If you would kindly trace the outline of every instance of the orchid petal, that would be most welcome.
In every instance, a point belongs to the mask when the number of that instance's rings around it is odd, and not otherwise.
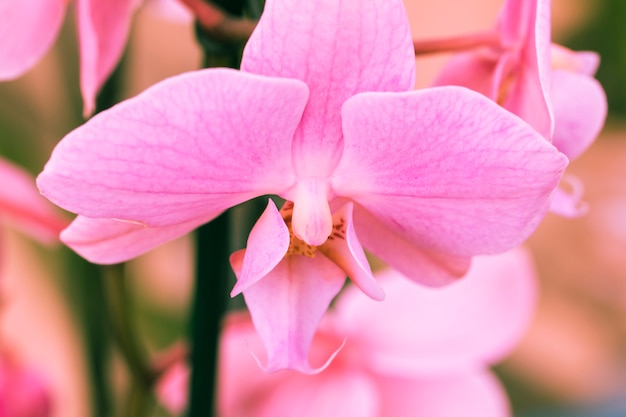
[[[226,417],[231,416],[253,416],[253,412],[259,409],[259,404],[266,400],[266,394],[284,381],[292,377],[296,373],[287,372],[265,373],[257,364],[256,354],[262,355],[263,344],[255,330],[250,316],[247,311],[233,311],[224,316],[223,325],[219,340],[220,345],[219,354],[218,384],[219,388],[217,400],[218,415]]]
[[[61,240],[78,254],[91,262],[101,264],[113,264],[123,262],[150,251],[158,246],[188,233],[202,224],[210,220],[210,218],[200,218],[187,222],[164,227],[150,227],[137,223],[112,219],[94,219],[79,215],[61,234]]]
[[[311,96],[295,138],[294,153],[298,174],[305,177],[322,177],[328,175],[340,157],[342,146],[340,108],[345,100],[356,93],[366,91],[408,91],[414,87],[415,61],[409,24],[402,2],[398,0],[336,1],[314,0],[305,2],[268,0],[258,25],[246,46],[241,65],[243,71],[272,76],[303,80],[310,88]]]
[[[87,118],[94,110],[97,93],[117,64],[120,59],[127,41],[133,9],[134,0],[77,0],[77,7],[80,56],[80,83],[84,104],[83,114]]]
[[[409,376],[458,371],[492,363],[504,358],[521,338],[532,316],[536,301],[536,279],[533,267],[528,255],[524,251],[516,250],[502,255],[489,257],[477,257],[465,278],[452,285],[438,289],[413,285],[392,269],[377,275],[387,294],[385,302],[377,303],[365,298],[356,289],[350,288],[339,298],[335,308],[337,319],[352,344],[359,344],[367,354],[366,361],[376,372]]]
[[[333,231],[326,242],[318,249],[343,270],[359,288],[371,298],[379,301],[383,300],[385,295],[383,290],[373,275],[367,259],[354,229],[352,217],[353,203],[347,203],[333,215]]]
[[[555,127],[553,143],[557,148],[571,159],[576,159],[592,144],[602,129],[607,113],[607,99],[602,87],[593,77],[564,70],[553,70],[552,77],[551,95],[555,118]]]
[[[289,247],[290,239],[289,231],[284,220],[272,200],[269,200],[267,207],[250,232],[247,242],[247,246],[241,267],[241,271],[237,271],[237,282],[231,293],[231,298],[245,290],[272,271],[285,256]]]
[[[530,2],[518,0],[513,0],[506,3],[528,3],[532,8],[529,19],[521,20],[522,23],[528,22],[529,26],[525,36],[523,31],[518,34],[517,42],[522,43],[524,46],[521,52],[521,61],[517,63],[517,78],[508,97],[503,106],[519,116],[527,122],[545,138],[551,142],[553,128],[553,116],[550,104],[551,40],[550,27],[550,0],[534,0]],[[505,17],[514,21],[520,21],[520,17],[515,7],[509,8],[505,7]]]
[[[354,371],[344,372],[326,372],[312,377],[304,375],[294,375],[290,380],[275,387],[253,413],[244,415],[251,417],[292,417],[296,409],[298,417],[346,417],[379,417],[380,397],[376,381],[369,375],[363,372]]]
[[[550,211],[561,216],[571,218],[576,218],[585,215],[588,211],[589,206],[582,198],[584,191],[584,186],[582,182],[579,178],[569,175],[564,175],[559,186],[555,192],[550,207]],[[564,183],[567,187],[563,188]]]
[[[308,362],[308,351],[315,331],[331,301],[341,289],[345,281],[345,273],[337,266],[321,254],[316,254],[315,258],[298,255],[290,255],[277,265],[270,273],[243,292],[246,303],[251,314],[257,331],[263,340],[268,354],[268,363],[264,366],[267,371],[275,371],[287,368],[306,373],[314,373],[320,370],[311,368]]]
[[[365,247],[386,263],[403,274],[410,279],[420,284],[435,287],[447,285],[461,278],[469,270],[470,262],[470,257],[461,257],[435,252],[426,248],[420,248],[390,230],[382,223],[364,209],[356,207],[355,212],[355,226],[359,233],[359,239]]]
[[[34,178],[20,168],[4,160],[0,159],[0,203],[0,216],[19,228],[44,242],[58,241],[58,236],[62,229],[67,226],[68,222],[56,212],[51,204],[40,195],[36,188]]]
[[[379,377],[377,380],[382,400],[382,410],[376,417],[418,416],[441,417],[475,416],[486,417],[511,417],[510,409],[505,392],[498,380],[493,374],[487,371],[481,372],[461,372],[449,375],[430,376],[421,378],[407,378]]]
[[[410,93],[362,93],[348,100],[343,109],[345,148],[343,157],[332,178],[331,187],[339,195],[353,198],[395,234],[421,248],[463,256],[500,252],[518,245],[533,231],[547,211],[550,196],[567,164],[566,158],[521,120],[478,93],[459,87],[439,87]]]
[[[61,0],[12,0],[0,2],[0,39],[4,40],[0,44],[0,80],[10,80],[20,76],[36,64],[49,49],[55,40],[62,24],[66,8],[66,2]]]
[[[290,187],[295,180],[291,163],[291,145],[293,134],[307,99],[307,88],[301,81],[274,79],[223,69],[210,69],[180,75],[157,84],[138,96],[97,115],[65,137],[55,149],[37,183],[45,197],[66,209],[92,218],[115,218],[143,223],[149,226],[166,226],[189,222],[198,218],[210,219],[226,209],[258,195],[279,193]]]
[[[435,86],[455,85],[465,87],[482,94],[495,101],[497,100],[501,82],[501,71],[499,70],[502,66],[498,62],[498,56],[490,56],[489,51],[482,51],[475,52],[457,53],[446,63],[437,76],[433,84]]]

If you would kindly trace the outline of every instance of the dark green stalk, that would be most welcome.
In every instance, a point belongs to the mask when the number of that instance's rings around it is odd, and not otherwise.
[[[188,417],[205,417],[216,416],[216,401],[219,339],[222,317],[226,311],[230,278],[232,274],[229,262],[229,257],[232,250],[230,220],[231,216],[230,212],[225,212],[210,223],[199,228],[196,235],[196,268],[195,289],[191,317],[191,379],[189,397]],[[214,38],[197,23],[196,34],[204,53],[204,67],[216,66],[238,68],[240,63],[243,42],[239,41],[228,42]],[[211,3],[233,16],[243,16],[246,0],[215,0]]]
[[[229,212],[226,212],[211,222],[199,228],[196,235],[196,279],[192,311],[191,328],[192,339],[190,357],[192,365],[188,417],[209,417],[215,415],[215,396],[217,385],[217,362],[221,319],[226,309],[228,293],[228,278],[231,273],[229,262],[230,244]]]

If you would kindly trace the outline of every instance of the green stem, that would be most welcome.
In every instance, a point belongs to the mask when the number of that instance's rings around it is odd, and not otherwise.
[[[190,397],[188,417],[207,417],[216,415],[215,411],[217,380],[217,365],[221,317],[226,309],[228,277],[231,273],[228,259],[230,250],[229,239],[229,213],[226,212],[211,222],[199,228],[196,237],[196,276],[191,325],[192,339],[190,357],[192,366],[191,371]]]

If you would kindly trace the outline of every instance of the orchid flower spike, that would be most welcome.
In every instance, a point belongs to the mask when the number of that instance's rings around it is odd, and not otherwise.
[[[293,415],[330,417],[351,416],[385,417],[414,416],[456,417],[460,416],[505,417],[511,415],[505,392],[488,367],[507,356],[523,336],[534,312],[537,286],[533,265],[527,252],[518,249],[502,255],[476,258],[464,280],[441,289],[433,289],[414,285],[392,269],[376,275],[387,291],[387,302],[378,303],[367,298],[355,287],[350,287],[338,297],[335,305],[328,313],[313,341],[311,352],[311,361],[321,364],[336,347],[345,342],[343,348],[323,373],[311,376],[289,371],[267,375],[260,370],[250,352],[261,355],[263,344],[256,335],[249,316],[242,313],[234,313],[226,320],[221,339],[218,400],[219,415],[225,417],[289,416]],[[186,384],[178,383],[179,389],[184,389]]]
[[[594,141],[602,129],[607,113],[607,100],[603,89],[593,76],[599,64],[599,56],[593,52],[575,52],[551,42],[550,25],[550,0],[506,0],[496,28],[500,42],[470,51],[456,54],[443,69],[436,80],[434,85],[456,85],[465,86],[485,95],[524,119],[571,160],[581,155]],[[561,189],[551,208],[554,212],[569,217],[584,214],[586,206],[580,203],[579,187],[573,186],[570,194]],[[575,179],[570,183],[578,183]]]
[[[97,93],[113,70],[121,56],[127,40],[131,19],[137,0],[76,0],[78,36],[80,55],[80,87],[84,104],[83,111],[85,118],[93,113]],[[16,79],[30,69],[40,60],[53,44],[57,36],[64,18],[66,9],[71,0],[8,0],[0,3],[0,38],[4,40],[0,44],[0,81]]]
[[[257,304],[256,318],[265,315],[265,323],[275,322],[278,310],[291,329],[307,327],[295,338],[270,325],[274,338],[297,340],[298,347],[286,342],[289,348],[305,350],[311,328],[348,275],[369,295],[380,300],[382,293],[369,270],[361,245],[412,279],[431,285],[443,285],[465,274],[472,255],[504,252],[525,240],[545,215],[553,192],[567,164],[567,159],[525,122],[475,91],[453,86],[413,91],[415,66],[412,39],[402,0],[294,1],[268,0],[258,25],[243,53],[242,70],[210,69],[183,74],[161,82],[141,94],[99,114],[61,140],[37,181],[43,194],[56,204],[80,215],[62,234],[62,240],[87,259],[100,263],[123,262],[190,231],[233,206],[260,195],[275,194],[294,206],[282,214],[271,203],[257,224],[242,260],[237,291],[253,291],[266,280],[266,288],[258,293],[274,293],[280,305]],[[324,272],[320,278],[315,269],[323,264]]]

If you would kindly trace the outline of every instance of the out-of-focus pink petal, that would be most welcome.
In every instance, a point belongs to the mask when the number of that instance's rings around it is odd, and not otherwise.
[[[264,401],[268,392],[272,391],[274,387],[293,376],[294,373],[288,372],[265,373],[258,365],[256,357],[263,355],[263,344],[253,325],[252,321],[248,312],[230,312],[224,319],[220,342],[218,378],[218,415],[225,417],[246,417],[253,416],[253,411],[257,409],[259,403]]]
[[[499,67],[498,62],[499,56],[495,53],[490,53],[488,49],[480,52],[469,52],[456,54],[445,65],[435,79],[434,84],[436,86],[454,85],[466,87],[482,94],[493,100],[497,100],[501,81],[497,70]]]
[[[298,416],[307,417],[379,417],[380,396],[374,379],[369,375],[358,371],[340,372],[328,370],[318,375],[311,377],[304,375],[294,375],[286,382],[274,387],[252,413],[244,415],[248,417],[293,417],[295,409]],[[226,417],[243,417],[244,413],[240,415]]]
[[[564,175],[560,184],[555,193],[551,202],[550,209],[551,212],[564,217],[575,218],[585,215],[588,211],[589,206],[582,198],[584,191],[584,186],[582,182],[579,178],[569,175]]]
[[[171,413],[175,415],[182,415],[187,406],[188,390],[190,374],[190,370],[186,363],[179,361],[168,368],[165,372],[159,379],[156,384],[155,393],[161,404]]]
[[[454,284],[440,289],[434,289],[412,284],[392,269],[377,275],[386,292],[386,300],[382,303],[372,302],[353,288],[348,289],[337,302],[335,312],[350,343],[362,346],[368,365],[380,373],[409,376],[456,371],[460,369],[475,369],[503,358],[514,346],[522,336],[532,315],[536,300],[536,279],[529,255],[519,249],[502,255],[489,257],[476,257],[466,277]]]
[[[39,374],[31,369],[27,369],[16,363],[12,363],[11,359],[0,357],[0,416],[5,417],[51,417],[52,403],[49,390],[45,382]]]
[[[482,95],[461,87],[439,87],[410,93],[362,93],[348,100],[343,108],[345,143],[344,155],[333,176],[331,186],[340,195],[353,198],[395,234],[420,247],[461,256],[500,252],[518,245],[533,231],[547,210],[550,196],[567,164],[566,158],[521,120]]]
[[[232,298],[233,297],[245,290],[272,271],[285,256],[289,247],[290,239],[289,231],[283,218],[276,207],[273,201],[269,200],[267,207],[254,226],[249,235],[240,271],[235,268],[237,276],[237,282],[231,293]]]
[[[64,17],[67,2],[60,0],[8,0],[0,2],[0,40],[0,80],[10,80],[18,77],[35,65],[48,50],[56,38]]]
[[[434,252],[426,248],[420,248],[390,230],[382,223],[364,209],[355,207],[355,226],[358,231],[359,240],[367,248],[378,257],[410,279],[421,284],[436,287],[446,285],[462,277],[468,270],[470,263],[470,258],[456,256]]]
[[[45,242],[57,241],[59,233],[70,222],[58,214],[51,204],[42,197],[37,190],[34,178],[20,168],[0,158],[0,206],[0,217],[35,237]]]
[[[550,104],[551,39],[550,26],[550,0],[510,0],[505,5],[503,16],[504,26],[529,25],[524,28],[520,28],[517,32],[517,39],[508,41],[518,43],[521,48],[521,53],[514,50],[513,54],[520,54],[514,74],[515,81],[509,94],[504,103],[504,107],[518,115],[532,126],[547,140],[551,140],[554,127],[552,111]],[[520,17],[519,9],[525,9],[525,16]],[[503,36],[506,42],[507,35],[504,29]]]
[[[462,416],[499,417],[507,417],[511,415],[507,398],[503,388],[493,374],[485,371],[460,372],[446,376],[433,376],[407,379],[381,376],[377,380],[381,394],[381,411],[376,417],[422,416],[435,417],[458,417]]]
[[[250,353],[261,349],[261,344],[248,315],[244,313],[234,313],[226,318],[220,342],[220,349],[218,405],[219,415],[223,417],[292,417],[295,409],[298,416],[316,417],[321,416],[353,416],[378,417],[379,397],[373,378],[358,370],[328,369],[317,375],[303,375],[294,371],[286,371],[267,374],[260,369]],[[313,348],[319,348],[321,344],[335,343],[336,339],[331,336],[332,341],[321,341],[317,336]],[[328,352],[332,352],[337,346],[325,346]]]
[[[384,299],[384,291],[374,277],[362,247],[355,232],[352,217],[353,203],[347,203],[339,210],[333,214],[333,232],[329,235],[328,239],[319,250],[342,269],[363,292],[373,299],[380,301]]]
[[[135,0],[77,0],[77,9],[80,57],[80,87],[84,102],[83,113],[86,118],[94,111],[96,95],[121,58],[128,36],[132,14],[134,9]]]
[[[116,218],[144,223],[150,226],[168,226],[214,216],[227,208],[259,195],[280,193],[295,183],[291,154],[292,138],[307,99],[307,86],[296,80],[275,79],[224,69],[210,69],[180,75],[157,84],[138,96],[97,115],[65,137],[55,149],[38,181],[42,193],[54,203],[79,214],[95,218]]]
[[[242,70],[265,75],[299,79],[307,83],[311,91],[311,96],[295,138],[294,151],[298,172],[302,176],[322,177],[329,174],[341,155],[342,143],[340,108],[348,97],[363,91],[407,91],[413,88],[414,82],[415,64],[410,29],[402,2],[398,0],[336,1],[314,0],[303,2],[268,0],[258,26],[246,46],[242,61]]]
[[[111,219],[94,219],[79,215],[61,234],[61,239],[65,244],[90,262],[101,264],[113,264],[123,262],[145,253],[152,249],[187,233],[204,223],[209,221],[210,217],[194,219],[188,222],[162,227],[151,227],[136,223]]]
[[[552,74],[551,97],[554,110],[555,124],[553,143],[559,150],[573,160],[580,156],[594,141],[602,129],[607,113],[607,99],[602,87],[593,77],[564,70],[553,70]]]
[[[598,53],[591,51],[573,51],[560,45],[552,43],[551,48],[551,53],[552,69],[559,69],[586,75],[592,77],[596,72],[600,64],[600,57]]]
[[[254,322],[255,327],[264,342],[268,357],[268,361],[264,368],[268,371],[274,371],[287,368],[310,374],[320,370],[309,367],[308,352],[314,334],[331,301],[341,289],[345,281],[345,272],[319,252],[313,258],[300,255],[291,255],[278,264],[270,273],[243,292],[245,300]]]

